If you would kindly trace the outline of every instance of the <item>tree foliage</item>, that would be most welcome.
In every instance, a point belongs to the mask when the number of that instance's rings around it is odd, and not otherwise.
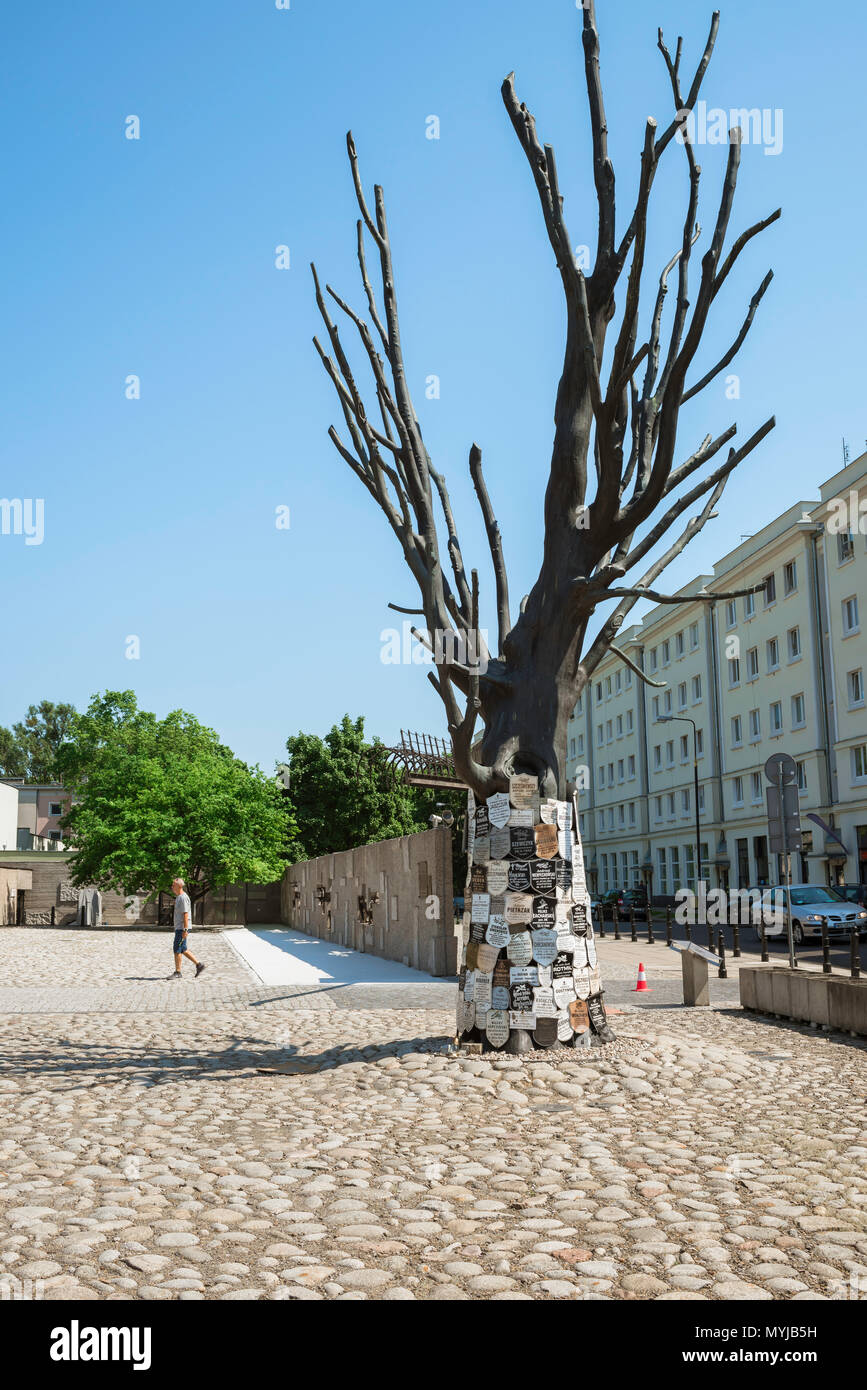
[[[14,724],[11,729],[0,726],[0,776],[24,778],[28,783],[43,783],[58,780],[56,758],[58,750],[68,734],[71,722],[76,712],[73,704],[43,700],[37,705],[30,705],[23,720]]]
[[[166,891],[175,876],[184,877],[193,900],[228,883],[274,881],[294,856],[293,822],[278,786],[257,767],[249,767],[220,742],[217,734],[180,709],[161,719],[138,708],[134,691],[108,692],[92,699],[86,713],[76,715],[57,760],[65,784],[76,797],[63,822],[65,839],[74,852],[72,881],[130,894]]]

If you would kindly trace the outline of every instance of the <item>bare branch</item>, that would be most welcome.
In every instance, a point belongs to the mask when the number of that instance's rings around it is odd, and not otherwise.
[[[608,650],[618,656],[622,662],[630,668],[642,681],[651,686],[657,688],[664,688],[668,682],[653,680],[619,647],[611,643]]]
[[[773,271],[769,270],[759,287],[751,298],[747,315],[737,336],[732,345],[716,365],[692,387],[683,394],[681,404],[685,403],[704,389],[732,360],[739,350],[751,326],[758,306],[773,277]]]
[[[509,605],[508,579],[500,529],[493,511],[483,474],[481,449],[474,443],[470,449],[469,470],[482,512],[490,549],[495,578],[498,625],[498,652],[502,657],[506,639],[511,629]]]

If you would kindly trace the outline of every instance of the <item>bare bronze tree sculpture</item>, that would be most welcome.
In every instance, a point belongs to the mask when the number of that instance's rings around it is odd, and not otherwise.
[[[533,175],[567,303],[565,360],[556,399],[554,442],[544,510],[544,552],[538,578],[512,623],[502,539],[482,473],[481,450],[473,444],[468,463],[487,531],[496,585],[498,650],[481,664],[455,658],[455,651],[479,651],[477,571],[467,573],[444,478],[433,466],[424,443],[404,370],[391,250],[382,188],[374,189],[374,213],[365,200],[352,133],[346,141],[361,216],[357,224],[358,257],[368,308],[367,320],[326,285],[327,295],[355,325],[372,369],[378,425],[368,410],[314,269],[317,302],[331,343],[331,355],[314,340],[340,401],[350,441],[329,430],[335,447],[386,515],[420,590],[420,608],[428,633],[453,634],[454,643],[438,643],[438,671],[429,676],[445,704],[457,768],[479,798],[508,788],[510,774],[531,773],[545,796],[564,796],[566,725],[576,700],[634,604],[643,596],[662,603],[680,601],[650,587],[711,516],[732,471],[775,425],[771,417],[711,472],[676,497],[676,490],[722,450],[736,434],[735,424],[713,439],[708,435],[684,462],[674,465],[679,408],[706,388],[734,359],[772,277],[770,270],[755,292],[738,336],[712,369],[690,384],[686,382],[714,301],[746,244],[779,216],[779,210],[742,232],[723,255],[739,168],[740,130],[730,131],[727,165],[715,223],[701,266],[693,304],[688,297],[689,260],[700,231],[697,220],[700,171],[687,125],[713,52],[720,14],[714,12],[704,52],[685,95],[681,83],[682,39],[672,57],[659,30],[658,44],[669,76],[675,115],[661,134],[654,119],[646,120],[635,207],[619,240],[615,228],[615,185],[601,85],[595,4],[589,0],[583,11],[584,62],[591,123],[598,230],[594,269],[586,278],[573,256],[552,146],[541,143],[534,118],[515,93],[513,73],[502,83],[502,98]],[[661,157],[676,136],[684,151],[689,183],[681,243],[660,275],[647,340],[638,343],[639,306],[650,195]],[[700,508],[662,554],[628,587],[620,583],[695,503]],[[618,284],[626,278],[619,327],[603,385],[603,360]],[[365,262],[365,230],[378,251],[383,301],[381,316]],[[585,637],[593,610],[612,598],[619,601],[585,652]],[[663,305],[671,275],[677,279],[675,310],[663,345]],[[451,579],[445,573],[438,536],[437,502],[444,522]],[[595,493],[588,504],[588,457],[592,451]],[[472,748],[477,715],[484,723],[479,750]],[[639,540],[636,533],[659,509],[661,514]]]

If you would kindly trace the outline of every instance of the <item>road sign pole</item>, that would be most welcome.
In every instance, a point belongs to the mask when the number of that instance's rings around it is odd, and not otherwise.
[[[797,965],[794,949],[792,918],[791,889],[791,877],[785,813],[781,819],[785,891],[786,895],[787,933],[790,968],[794,969]],[[780,789],[782,798],[782,776]]]

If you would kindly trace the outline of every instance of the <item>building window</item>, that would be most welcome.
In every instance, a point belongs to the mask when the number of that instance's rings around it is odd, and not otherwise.
[[[602,683],[597,681],[596,686],[596,699],[597,703],[601,702],[602,698]]]
[[[670,848],[670,862],[672,890],[677,891],[681,886],[679,860],[679,848],[675,846]]]
[[[609,885],[608,855],[604,853],[601,855],[602,877],[602,886],[603,892],[608,891]]]
[[[62,814],[62,804],[59,802],[49,802],[49,815],[54,816],[58,816]]]
[[[767,666],[768,671],[776,670],[779,666],[779,646],[778,639],[775,637],[768,640],[766,644]]]
[[[666,714],[670,714],[672,707],[672,694],[670,690],[666,690],[664,693],[664,710]]]
[[[628,688],[632,685],[632,670],[628,667],[625,672],[625,687]]]
[[[569,747],[570,753],[570,757],[574,758],[576,755],[576,743],[574,738],[571,737]]]
[[[770,722],[770,731],[772,736],[782,733],[783,729],[782,702],[774,702],[769,706]]]
[[[627,774],[629,779],[632,780],[635,778],[635,768],[636,764],[635,755],[629,755],[627,765]]]
[[[801,643],[799,626],[788,630],[787,639],[788,657],[789,661],[798,660],[801,656]]]
[[[698,791],[698,803],[699,811],[703,814],[705,807],[705,789],[703,785],[700,785]]]
[[[628,817],[630,826],[634,826],[636,822],[636,811],[634,802],[630,802],[628,808]]]
[[[697,758],[701,758],[703,755],[703,729],[696,729],[695,734],[695,740],[696,754]]]
[[[745,619],[751,619],[755,613],[755,593],[750,593],[744,596],[743,605]]]
[[[619,694],[622,688],[622,672],[618,670],[615,676],[615,692]]]
[[[686,815],[689,813],[690,809],[691,798],[689,789],[686,788],[681,790],[681,814]]]
[[[576,707],[577,714],[580,715],[583,713],[583,694],[579,695]]]
[[[773,604],[776,600],[776,593],[775,576],[773,572],[764,578],[764,605],[766,608]]]
[[[849,708],[857,707],[864,704],[864,691],[863,668],[847,672],[847,687]]]
[[[762,781],[760,772],[751,772],[751,801],[755,804],[761,803],[762,799]]]
[[[690,637],[690,646],[691,650],[696,650],[699,645],[699,625],[697,622],[691,624],[689,629]]]
[[[742,721],[741,716],[733,716],[731,719],[731,740],[733,748],[742,745]]]
[[[666,763],[668,767],[672,767],[674,764],[674,740],[670,740],[666,742]]]
[[[605,767],[603,763],[599,767],[597,777],[598,785],[601,789],[605,784]]]
[[[761,736],[760,721],[760,713],[758,709],[751,709],[748,716],[749,722],[749,731],[750,741],[754,742],[759,740]]]
[[[851,531],[842,531],[837,533],[838,563],[841,564],[845,563],[853,558],[855,549],[854,542],[854,537]]]
[[[50,830],[48,838],[54,842],[59,842],[61,837],[60,836],[60,830]]]
[[[797,773],[797,783],[799,792],[807,792],[807,782],[806,765],[804,761],[799,761],[796,763]]]
[[[625,825],[625,809],[623,804],[618,805],[618,823],[621,828]]]
[[[662,642],[662,664],[666,666],[670,663],[670,643],[668,639]]]
[[[732,799],[735,806],[743,806],[743,781],[742,777],[738,776],[733,779],[732,788]]]
[[[662,800],[662,796],[657,796],[655,799],[655,816],[657,820],[661,820],[663,815]]]
[[[611,720],[606,720],[606,742],[611,742],[613,739],[613,728]]]
[[[652,700],[652,712],[654,721],[658,721],[660,713],[660,696],[655,696]]]
[[[752,681],[758,677],[759,671],[758,651],[756,647],[748,649],[746,654],[747,666],[747,680]]]
[[[633,712],[631,709],[626,711],[626,730],[628,734],[633,731]]]
[[[612,693],[612,683],[611,676],[607,676],[605,680],[605,695],[606,699],[610,697]]]
[[[689,843],[685,848],[685,858],[686,886],[691,891],[695,891],[694,863],[695,855],[694,847]]]
[[[791,700],[792,720],[792,728],[804,727],[805,721],[805,702],[803,693],[793,695]]]
[[[651,674],[657,670],[658,663],[657,648],[655,647],[649,652],[649,663]]]
[[[740,684],[740,662],[738,658],[730,658],[728,661],[728,682],[730,688]]]
[[[578,738],[578,755],[583,757],[584,751],[584,735],[579,733]]]
[[[666,860],[666,852],[664,848],[657,849],[657,874],[659,887],[658,892],[665,896],[668,892],[667,865]]]
[[[675,641],[676,656],[681,658],[684,654],[684,632],[681,630],[676,634]]]
[[[621,738],[623,734],[623,719],[622,715],[618,715],[616,719],[616,734],[617,738]]]
[[[851,752],[852,778],[853,782],[862,782],[867,781],[867,744],[861,744],[852,748]]]
[[[614,783],[614,764],[609,762],[608,767],[608,783],[611,787]]]
[[[845,637],[859,631],[858,604],[857,596],[853,595],[842,601],[843,630]]]
[[[687,693],[687,686],[686,682],[681,682],[678,687],[678,705],[679,709],[686,709],[688,700]]]
[[[601,746],[604,741],[604,732],[603,725],[597,725],[597,745]]]
[[[736,604],[735,600],[729,600],[726,605],[726,615],[727,627],[731,628],[735,626],[737,621],[736,612]]]
[[[670,792],[667,796],[667,812],[669,819],[674,819],[676,814],[675,794]]]
[[[795,591],[797,587],[797,570],[796,561],[792,560],[784,565],[783,571],[784,583],[784,594],[787,596]]]
[[[618,782],[622,783],[624,780],[624,759],[619,759],[617,764],[618,778]]]
[[[653,750],[654,764],[655,769],[660,769],[662,764],[661,753],[661,745],[656,745]]]
[[[700,702],[702,697],[702,684],[700,675],[697,675],[692,678],[692,699],[694,704]]]
[[[680,756],[681,762],[687,762],[689,757],[688,738],[687,734],[680,737]]]

